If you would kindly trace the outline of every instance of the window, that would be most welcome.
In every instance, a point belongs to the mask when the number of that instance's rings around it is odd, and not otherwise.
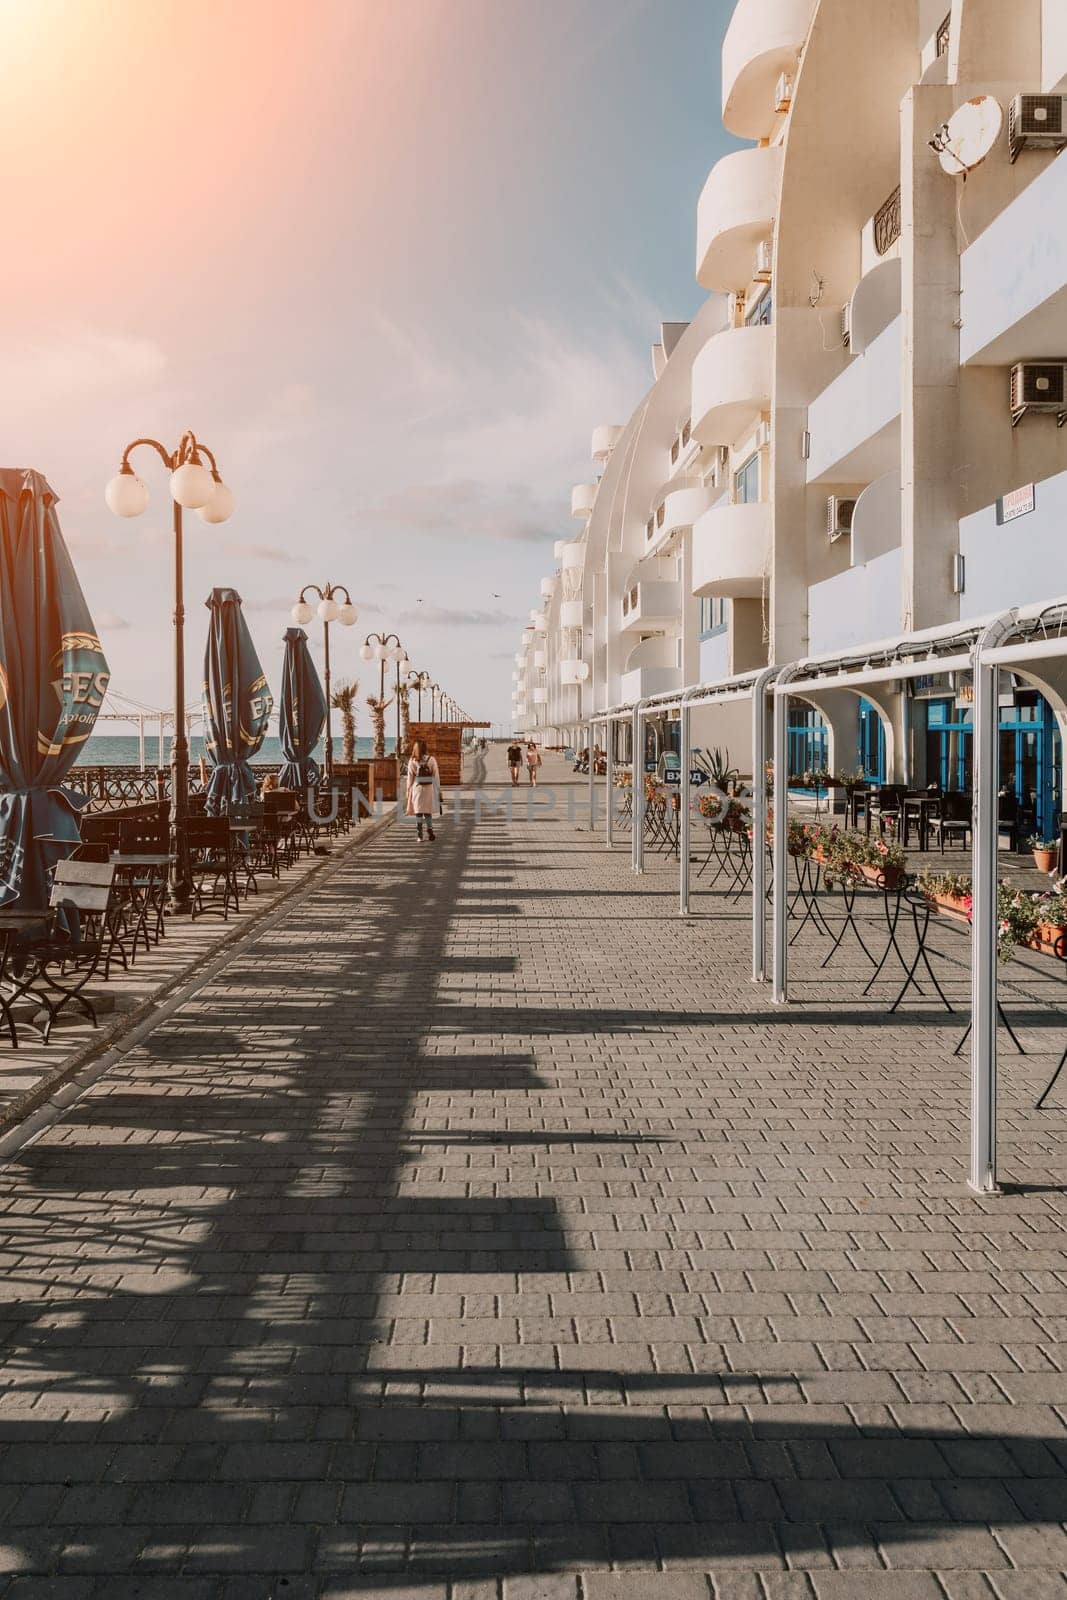
[[[773,292],[769,287],[754,305],[746,310],[745,321],[748,326],[771,325],[773,318]]]
[[[746,504],[758,501],[760,497],[759,474],[759,456],[756,452],[734,473],[734,504]]]
[[[700,634],[702,639],[724,632],[727,626],[725,599],[713,597],[701,597],[700,602]]]

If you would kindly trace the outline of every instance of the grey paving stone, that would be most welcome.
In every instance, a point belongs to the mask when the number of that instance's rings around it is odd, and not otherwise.
[[[700,881],[690,922],[676,916],[674,865],[652,852],[644,877],[562,820],[474,823],[469,813],[420,853],[395,828],[347,858],[0,1172],[0,1600],[65,1599],[248,1600],[339,1600],[352,1593],[466,1600],[891,1600],[1067,1600],[1067,1414],[1064,1385],[1067,1281],[1059,1126],[1030,1112],[1041,1065],[1017,1061],[1000,1154],[1019,1186],[987,1204],[965,1193],[967,1064],[944,1049],[956,1024],[860,998],[867,971],[856,949],[825,980],[817,938],[794,945],[797,1004],[777,1012],[747,975],[747,909]]]

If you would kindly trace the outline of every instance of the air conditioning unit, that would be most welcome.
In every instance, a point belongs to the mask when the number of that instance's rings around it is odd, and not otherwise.
[[[832,543],[851,534],[853,518],[856,503],[854,499],[846,499],[832,494],[827,501],[827,534],[829,542]]]
[[[771,434],[770,423],[764,420],[759,423],[754,436],[754,448],[757,450],[764,448],[769,445]]]
[[[1010,159],[1013,163],[1022,149],[1029,147],[1045,149],[1060,149],[1067,146],[1067,97],[1060,95],[1019,94],[1010,102],[1008,120],[1008,135]]]
[[[772,276],[772,245],[770,240],[761,240],[757,247],[754,266],[753,281],[762,284],[770,284]]]
[[[790,110],[793,94],[793,81],[791,75],[783,72],[778,78],[775,90],[775,112],[781,114]]]
[[[1045,361],[1022,362],[1012,366],[1010,378],[1010,404],[1012,425],[1014,428],[1028,411],[1055,414],[1060,427],[1067,418],[1067,361],[1050,359]]]
[[[841,327],[842,343],[845,349],[849,349],[851,344],[851,300],[843,305],[841,315]]]

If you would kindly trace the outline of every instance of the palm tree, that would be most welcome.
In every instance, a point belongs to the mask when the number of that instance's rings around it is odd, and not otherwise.
[[[401,749],[397,752],[398,758],[409,750],[411,742],[410,733],[410,696],[407,684],[400,684],[398,692],[400,703],[401,737]]]
[[[351,765],[356,759],[356,698],[359,686],[358,680],[343,680],[331,691],[331,707],[341,713],[342,725],[342,762]]]
[[[385,712],[392,703],[392,699],[368,697],[367,704],[371,710],[374,733],[374,760],[379,761],[385,760]]]

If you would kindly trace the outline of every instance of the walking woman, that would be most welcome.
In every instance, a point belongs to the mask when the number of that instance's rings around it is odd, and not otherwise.
[[[526,762],[530,786],[536,787],[538,770],[542,764],[542,758],[534,741],[530,740],[527,745],[526,752]]]
[[[440,771],[435,757],[430,754],[425,739],[417,738],[413,743],[411,756],[406,768],[406,791],[405,810],[407,815],[413,815],[416,819],[418,841],[422,842],[425,823],[429,842],[434,840],[433,818],[436,812],[440,790]]]

